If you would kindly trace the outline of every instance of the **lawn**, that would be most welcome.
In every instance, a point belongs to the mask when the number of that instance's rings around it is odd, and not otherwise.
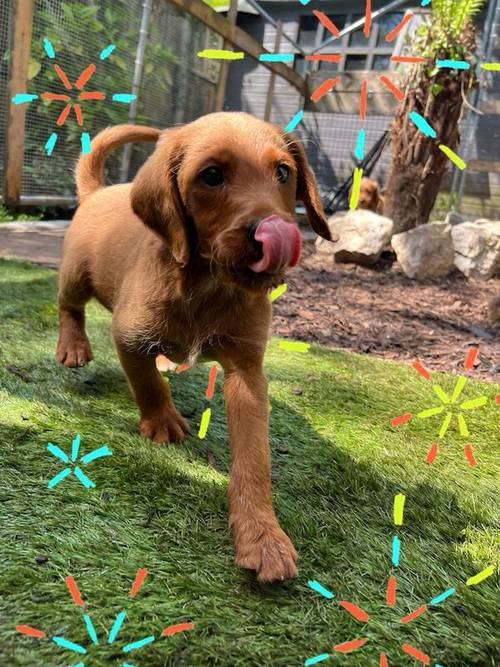
[[[347,654],[338,652],[321,664],[354,667],[379,664],[379,651],[386,651],[391,667],[423,664],[401,651],[403,642],[418,648],[444,667],[500,664],[495,634],[496,574],[473,586],[465,586],[466,579],[497,562],[499,408],[493,400],[500,386],[470,380],[463,392],[464,400],[487,394],[488,404],[467,414],[477,466],[468,466],[454,419],[432,466],[423,462],[430,445],[437,436],[441,418],[414,419],[394,429],[389,418],[440,404],[429,383],[408,366],[314,346],[306,354],[281,349],[274,338],[265,359],[270,388],[274,495],[277,515],[299,551],[299,578],[279,585],[258,586],[252,573],[233,566],[233,546],[227,528],[226,499],[228,451],[219,373],[212,405],[212,419],[205,440],[197,438],[209,366],[169,375],[177,405],[191,422],[193,435],[181,445],[159,446],[137,436],[137,414],[109,337],[109,315],[95,303],[88,309],[88,329],[96,360],[83,369],[65,369],[53,361],[57,324],[55,272],[8,259],[0,262],[0,407],[2,450],[0,469],[0,559],[0,662],[1,666],[76,665],[195,666],[199,665],[292,667],[317,654],[334,653],[332,646],[355,638],[370,638],[364,647]],[[96,487],[87,490],[72,473],[51,490],[46,485],[65,465],[46,451],[50,441],[69,453],[74,435],[80,433],[82,454],[107,443],[114,453],[84,467]],[[386,585],[391,569],[391,539],[396,532],[402,541],[395,609],[385,605]],[[398,619],[453,586],[458,592],[409,623],[401,624]],[[403,526],[395,528],[392,516],[393,498],[399,493],[406,495]],[[337,604],[344,599],[357,604],[371,616],[367,622],[357,620]],[[162,628],[191,618],[195,629],[160,638]],[[72,574],[86,603],[85,610],[73,602],[64,581]],[[127,595],[138,568],[147,568],[148,574],[134,599]],[[107,644],[107,634],[121,609],[128,612],[113,644]],[[52,636],[61,636],[86,648],[85,656],[54,644]],[[32,638],[14,631],[18,623],[46,631],[46,638]],[[308,588],[308,579],[317,580],[336,595],[331,601]],[[100,644],[92,644],[81,616],[89,613]],[[123,646],[152,635],[158,640],[123,654]],[[444,389],[451,392],[457,376],[435,374]],[[11,364],[27,374],[22,378],[5,368]]]

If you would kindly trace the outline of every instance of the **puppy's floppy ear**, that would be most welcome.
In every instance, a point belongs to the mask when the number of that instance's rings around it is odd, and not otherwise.
[[[308,163],[305,152],[300,140],[290,135],[284,135],[288,150],[294,159],[297,167],[297,192],[296,197],[298,201],[302,201],[306,209],[308,220],[311,226],[318,235],[328,240],[332,240],[331,236],[322,207],[315,177]]]
[[[188,263],[190,247],[189,236],[189,219],[178,187],[178,176],[183,158],[182,144],[178,135],[181,128],[176,128],[166,131],[161,135],[154,152],[138,172],[133,182],[131,193],[131,203],[133,211],[148,226],[165,240],[171,251],[174,258],[180,265],[184,266]]]

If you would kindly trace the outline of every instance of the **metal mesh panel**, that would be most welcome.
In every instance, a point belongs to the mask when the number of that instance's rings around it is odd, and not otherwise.
[[[360,121],[357,115],[304,112],[302,123],[296,128],[302,137],[309,161],[316,175],[322,196],[334,189],[351,175],[355,165],[353,157]],[[371,116],[362,123],[366,131],[366,154],[370,150],[384,132],[389,128],[392,118],[387,116]],[[390,148],[387,148],[380,158],[372,175],[382,186],[385,182],[390,162]]]
[[[69,94],[73,100],[78,93],[74,84],[83,69],[93,62],[97,68],[82,91],[100,91],[106,94],[106,100],[82,100],[83,126],[79,128],[73,108],[63,125],[57,127],[56,122],[65,104],[61,101],[36,100],[27,107],[22,196],[68,197],[74,195],[73,169],[81,149],[80,138],[82,130],[92,137],[106,126],[129,122],[129,105],[111,100],[113,93],[131,93],[143,8],[143,0],[37,0],[35,8],[28,91],[39,95],[46,91]],[[136,123],[163,127],[191,120],[211,110],[219,65],[198,60],[196,52],[207,47],[219,46],[220,38],[211,32],[199,21],[181,13],[164,0],[153,0],[147,30],[142,77],[138,95]],[[132,177],[151,149],[151,144],[137,144],[133,149],[127,178]],[[123,149],[111,154],[106,165],[107,182],[118,182]],[[58,138],[51,156],[47,156],[44,146],[52,132],[57,132]],[[66,90],[54,67],[57,63],[73,85],[73,90]],[[49,58],[43,49],[43,40],[46,36],[55,48],[55,58]],[[117,47],[107,59],[101,61],[99,53],[112,42]]]
[[[0,183],[3,183],[3,174],[5,139],[5,129],[7,105],[2,102],[7,99],[7,86],[9,78],[9,60],[11,41],[11,19],[10,2],[6,0],[0,3],[0,103]]]

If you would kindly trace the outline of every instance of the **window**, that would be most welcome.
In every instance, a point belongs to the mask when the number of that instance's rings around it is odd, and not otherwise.
[[[396,12],[383,15],[378,20],[379,29],[377,39],[377,46],[384,46],[388,45],[385,39],[386,35],[392,31],[400,22],[403,18],[404,14],[400,12]]]
[[[380,71],[384,70],[388,70],[390,63],[390,55],[375,55],[373,60],[373,64],[372,69]]]
[[[294,68],[296,72],[302,76],[305,76],[306,68],[306,61],[303,55],[301,54],[296,54],[294,60]]]
[[[316,46],[316,38],[318,31],[318,20],[314,15],[310,14],[311,15],[304,15],[300,16],[299,24],[298,43],[302,48],[310,48]]]
[[[363,32],[364,24],[359,29],[351,33],[350,34],[350,38],[349,45],[352,47],[360,46],[363,47],[367,47],[369,44],[369,38],[365,37]],[[364,15],[356,14],[351,16],[350,24],[355,22],[361,19],[364,19]]]
[[[348,55],[345,60],[345,71],[361,71],[367,69],[367,57],[364,55]]]
[[[328,14],[328,17],[340,31],[360,20],[361,24],[359,28],[331,42],[321,50],[325,53],[332,52],[337,50],[343,54],[343,58],[339,63],[324,61],[305,61],[303,56],[297,55],[295,69],[302,74],[306,71],[313,72],[319,70],[327,72],[360,71],[368,70],[383,71],[388,70],[391,64],[390,60],[396,41],[387,42],[385,38],[403,19],[404,13],[400,11],[385,14],[372,23],[368,39],[364,35],[364,14],[357,13],[339,14]],[[313,15],[305,15],[300,17],[299,23],[298,44],[308,51],[318,46],[331,36],[331,32],[324,27]]]
[[[342,31],[346,24],[347,19],[347,15],[341,15],[337,14],[333,15],[327,14],[328,18],[332,21],[339,31]],[[332,34],[325,28],[323,33],[322,40],[326,39]]]

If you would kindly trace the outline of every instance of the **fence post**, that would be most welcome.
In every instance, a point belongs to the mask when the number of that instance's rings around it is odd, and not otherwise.
[[[139,93],[143,71],[145,50],[147,43],[149,24],[152,6],[152,0],[144,0],[143,4],[138,44],[136,50],[132,88],[132,94],[136,96],[132,101],[129,107],[128,124],[135,124],[137,115],[138,105],[137,97]],[[130,164],[132,152],[132,144],[129,143],[125,145],[122,157],[120,171],[120,182],[126,182],[128,178]]]
[[[224,105],[226,86],[229,69],[229,61],[222,60],[221,62],[218,81],[216,86],[214,108],[215,111],[223,111]],[[230,0],[230,4],[227,17],[228,21],[232,24],[236,24],[238,0]],[[232,45],[224,39],[223,48],[226,49]]]
[[[270,76],[268,88],[266,98],[266,102],[264,118],[265,121],[269,121],[271,117],[272,107],[274,92],[276,75],[274,71],[271,71]],[[274,52],[278,54],[280,46],[283,28],[282,20],[278,20],[276,24],[276,30],[274,48]]]
[[[15,205],[19,203],[21,191],[23,163],[24,157],[24,141],[26,104],[15,105],[11,104],[11,98],[17,93],[26,91],[32,32],[34,7],[34,0],[15,0],[13,12],[13,33],[11,41],[11,50],[9,80],[7,88],[7,107],[5,141],[3,196],[4,202],[9,205]]]

